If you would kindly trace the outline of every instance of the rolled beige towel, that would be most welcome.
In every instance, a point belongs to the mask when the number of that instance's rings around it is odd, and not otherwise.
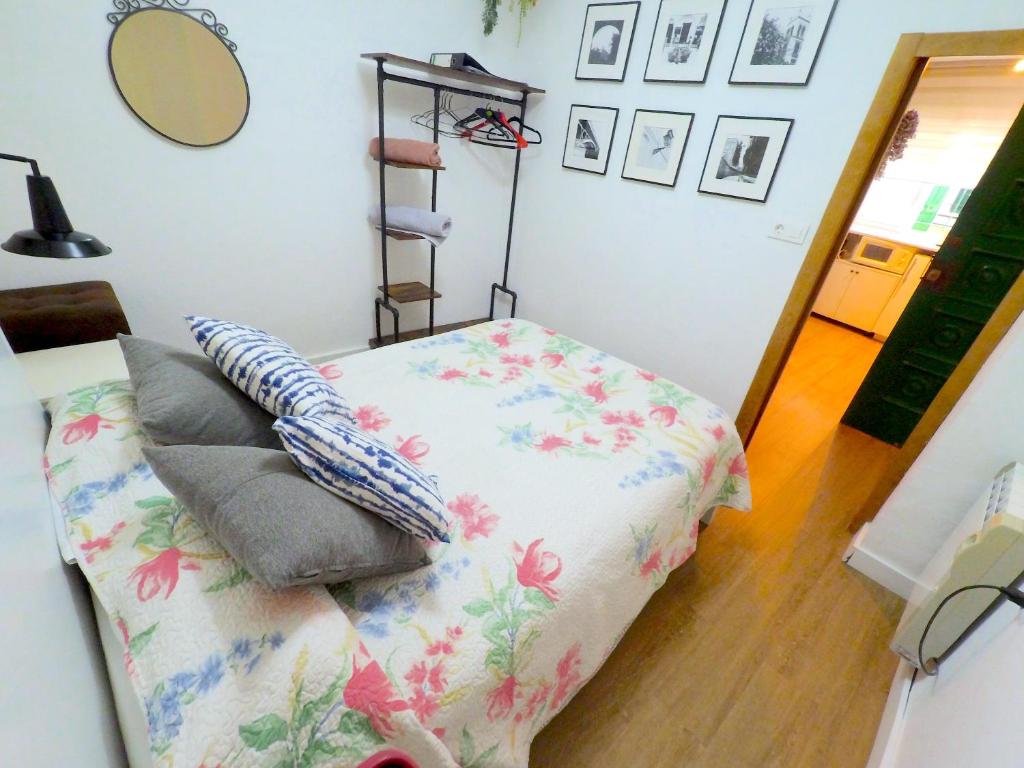
[[[386,160],[422,165],[438,167],[442,165],[438,144],[410,139],[384,138],[384,155]],[[379,160],[379,141],[376,137],[370,140],[369,153],[374,160]]]

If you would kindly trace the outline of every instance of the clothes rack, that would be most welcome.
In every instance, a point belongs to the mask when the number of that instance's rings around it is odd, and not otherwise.
[[[388,53],[363,53],[360,58],[376,61],[379,153],[378,163],[381,224],[380,230],[382,281],[374,304],[376,337],[370,340],[370,348],[406,340],[434,335],[435,331],[445,331],[478,323],[486,319],[466,321],[435,328],[434,301],[442,296],[435,291],[436,246],[430,245],[429,286],[418,282],[391,284],[388,277],[388,236],[397,239],[420,239],[415,235],[389,231],[387,227],[385,169],[388,165],[399,168],[428,170],[432,172],[431,195],[431,211],[437,211],[438,167],[388,162],[384,153],[384,84],[388,81],[432,90],[434,115],[433,141],[437,143],[439,137],[438,126],[441,93],[445,92],[483,99],[518,107],[520,120],[524,121],[529,94],[543,94],[545,90],[517,81],[444,67]],[[518,150],[515,156],[502,282],[492,284],[488,319],[494,319],[495,298],[498,291],[512,297],[511,316],[515,316],[518,294],[508,287],[508,280],[521,154]],[[395,303],[429,300],[428,329],[399,333],[399,310]],[[473,88],[398,74],[385,68],[386,63],[391,68],[422,73],[437,78],[469,85]],[[381,310],[389,312],[393,319],[393,337],[389,340],[382,337]],[[494,91],[517,93],[515,98]]]

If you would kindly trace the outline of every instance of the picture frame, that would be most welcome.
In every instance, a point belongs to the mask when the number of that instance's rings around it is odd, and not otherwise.
[[[786,118],[720,115],[717,120],[699,186],[699,192],[765,203],[774,181],[794,120]]]
[[[839,0],[752,0],[729,80],[731,84],[792,85],[802,86],[808,83]]]
[[[668,187],[676,185],[686,147],[694,118],[694,113],[661,111],[636,109],[621,173],[622,178]]]
[[[562,167],[602,175],[606,174],[613,143],[618,114],[618,108],[573,104],[570,109]]]
[[[640,4],[638,0],[630,2],[593,3],[587,6],[581,39],[576,72],[576,80],[594,80],[623,81],[631,50]]]
[[[648,82],[704,83],[715,48],[728,0],[661,0],[652,36],[644,78]]]

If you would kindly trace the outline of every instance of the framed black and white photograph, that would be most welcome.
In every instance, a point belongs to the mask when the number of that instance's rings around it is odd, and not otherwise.
[[[762,202],[766,201],[794,120],[783,118],[765,118],[722,115],[718,119],[712,139],[699,188],[701,192]]]
[[[838,0],[752,0],[730,79],[731,84],[805,85],[809,79]]]
[[[683,113],[636,109],[622,171],[622,178],[671,187],[675,186],[694,117],[693,113]]]
[[[662,0],[654,29],[644,80],[650,82],[680,82],[703,83],[706,79],[707,72],[717,39],[727,0]]]
[[[618,3],[602,3],[588,5],[582,35],[576,74],[576,80],[605,80],[620,81],[624,79],[640,4],[638,1]]]
[[[570,113],[562,166],[602,175],[606,173],[619,109],[584,105],[572,105]]]

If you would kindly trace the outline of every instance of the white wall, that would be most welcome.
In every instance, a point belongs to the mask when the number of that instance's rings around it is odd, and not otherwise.
[[[33,396],[5,339],[0,333],[0,482],[0,686],[0,752],[6,759],[31,768],[61,765],[123,766],[124,756],[84,579],[78,569],[65,566],[58,553],[42,466],[47,426],[40,404]]]
[[[919,575],[942,543],[947,539],[980,493],[986,488],[997,471],[1010,462],[1024,459],[1024,400],[1021,396],[1024,379],[1024,319],[1022,315],[999,344],[968,389],[860,539],[857,545],[862,554],[912,578]]]
[[[55,181],[74,225],[98,236],[115,250],[110,256],[71,264],[0,254],[0,289],[102,278],[113,283],[135,333],[188,346],[180,315],[194,311],[257,324],[289,340],[309,356],[365,345],[372,329],[372,303],[379,274],[378,238],[365,221],[368,204],[376,198],[376,172],[366,156],[367,139],[376,133],[376,94],[373,64],[358,60],[361,51],[389,51],[424,59],[431,51],[472,50],[493,70],[516,76],[515,21],[506,14],[493,38],[482,38],[479,0],[450,0],[444,4],[391,0],[309,0],[299,5],[268,0],[218,0],[207,4],[229,28],[251,89],[251,112],[242,133],[223,146],[196,150],[171,143],[151,131],[130,113],[114,90],[106,61],[110,4],[37,0],[5,4],[0,31],[0,69],[4,74],[0,151],[36,157]],[[448,139],[442,152],[450,168],[440,179],[440,204],[455,217],[454,233],[438,253],[439,323],[486,315],[489,285],[501,275],[512,153],[456,146]],[[0,238],[30,225],[22,168],[4,162],[0,166]],[[409,125],[408,116],[431,105],[430,93],[389,84],[389,133],[429,138],[427,131]],[[422,243],[393,244],[391,280],[427,278],[428,251]],[[430,174],[388,170],[395,201],[429,205]],[[405,305],[403,328],[424,326],[425,306]]]
[[[527,19],[523,48],[532,55],[523,61],[523,71],[549,90],[531,116],[545,132],[545,143],[527,159],[511,283],[520,292],[522,313],[690,386],[736,414],[748,386],[900,33],[1024,27],[1024,9],[1006,0],[840,0],[810,84],[805,88],[730,86],[727,82],[749,4],[746,0],[730,0],[705,85],[643,83],[643,73],[659,3],[643,2],[624,83],[580,82],[573,80],[586,1],[540,2]],[[718,113],[795,117],[794,129],[766,205],[698,194],[696,189]],[[637,107],[697,113],[676,189],[665,189],[619,178],[633,112]],[[619,107],[620,114],[607,177],[560,168],[569,105],[573,103]],[[799,247],[765,237],[776,221],[813,225],[807,243]]]

